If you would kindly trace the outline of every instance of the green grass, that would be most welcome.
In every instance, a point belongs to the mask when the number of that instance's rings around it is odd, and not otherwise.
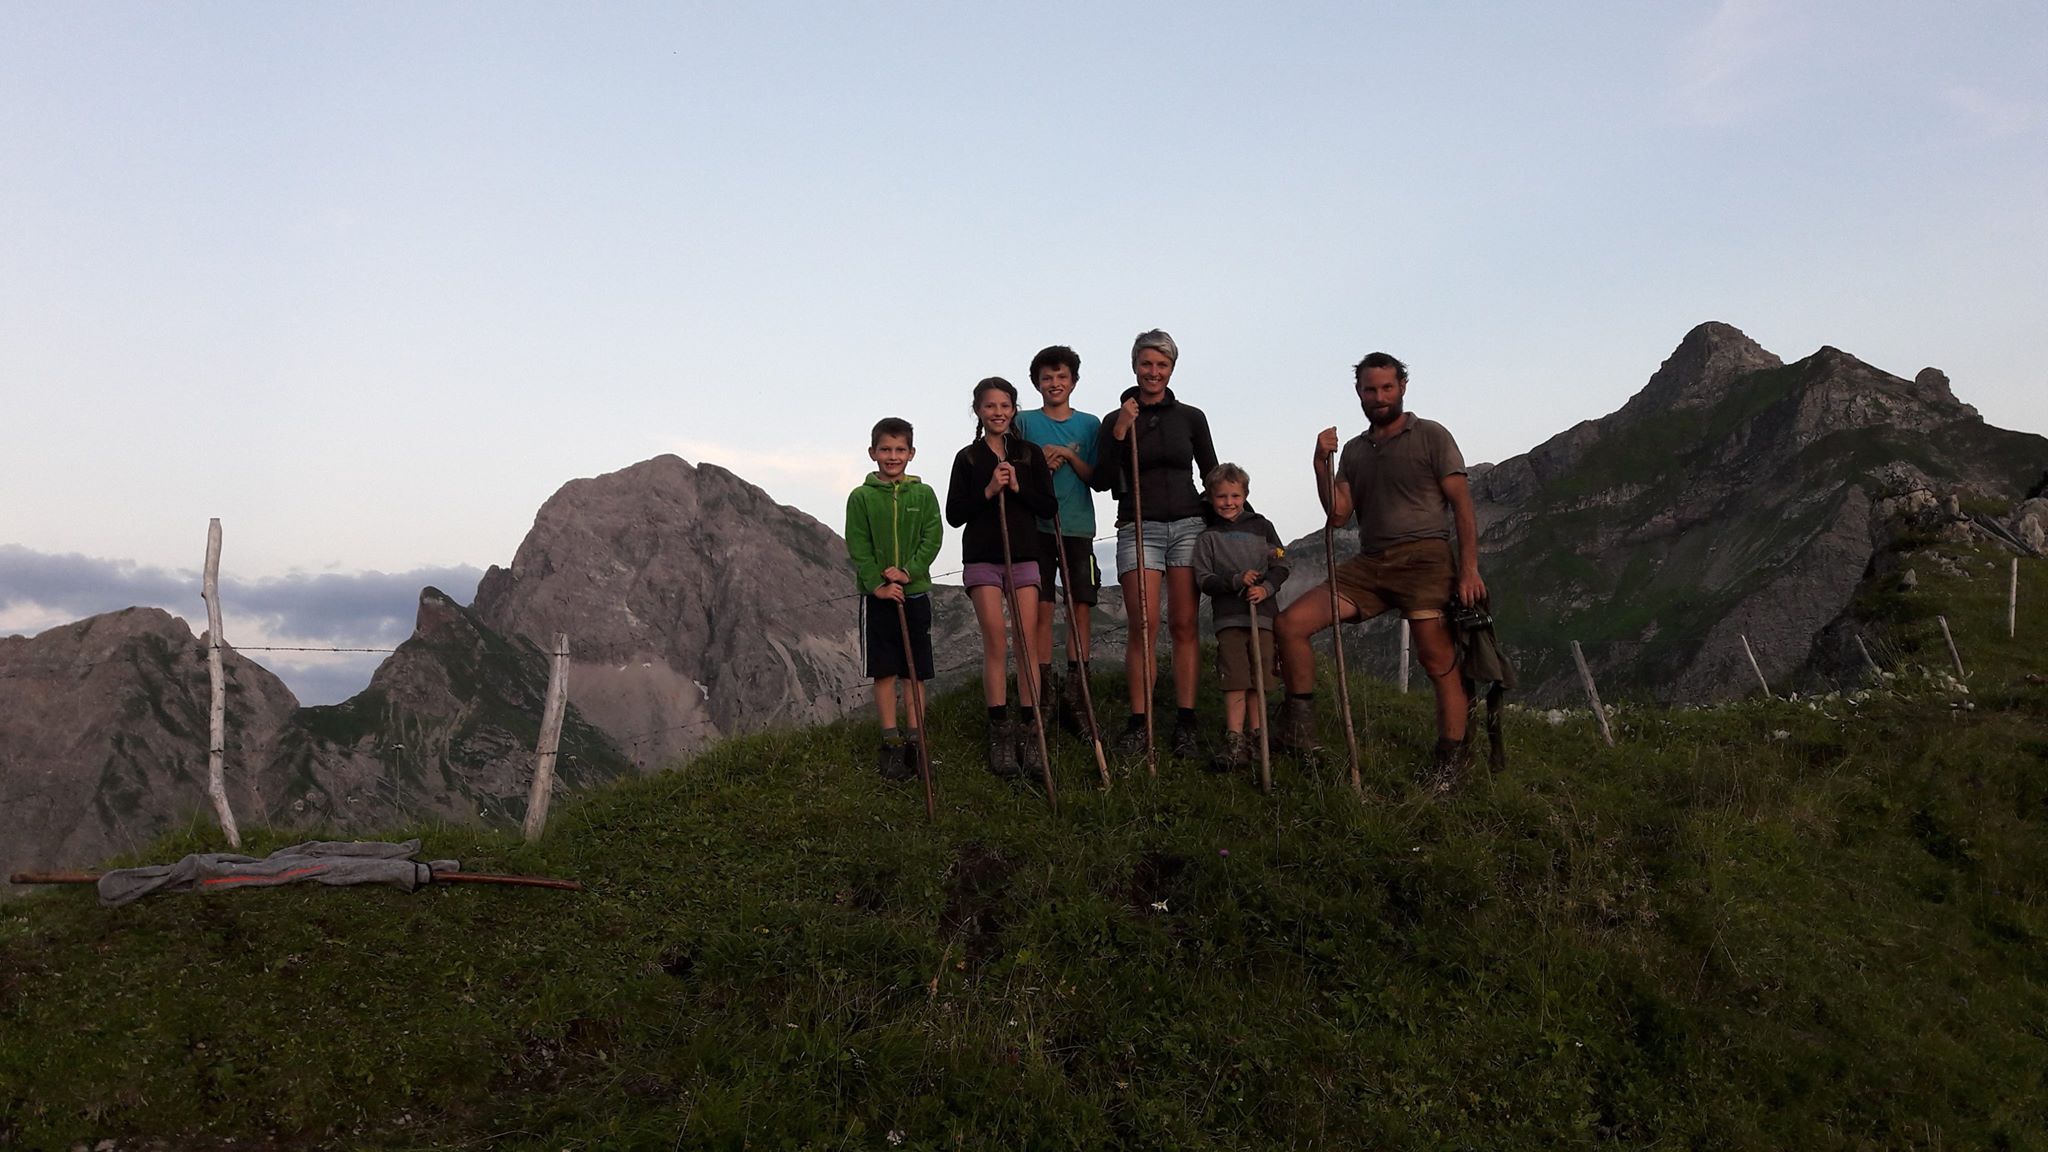
[[[979,701],[956,693],[938,703],[941,815],[928,825],[917,790],[871,774],[873,726],[849,723],[728,742],[682,770],[601,789],[565,805],[539,845],[456,827],[422,828],[428,856],[457,855],[469,868],[576,876],[583,894],[473,888],[284,890],[155,899],[108,912],[74,889],[0,906],[0,1147],[55,1148],[111,1136],[203,1147],[888,1148],[1097,1147],[2048,1147],[2048,687],[2048,624],[2038,612],[2003,642],[2003,597],[1931,579],[1924,563],[1921,596],[1939,596],[1974,662],[1968,710],[1910,669],[1890,696],[1620,714],[1620,749],[1602,748],[1587,721],[1510,717],[1511,769],[1437,802],[1410,786],[1431,735],[1426,699],[1365,684],[1368,803],[1336,778],[1276,763],[1276,796],[1184,766],[1120,777],[1104,795],[1076,745],[1061,750],[1062,811],[978,771]],[[198,826],[156,847],[157,858],[219,845]],[[2044,602],[2036,563],[2022,607]],[[258,832],[258,852],[291,839]]]

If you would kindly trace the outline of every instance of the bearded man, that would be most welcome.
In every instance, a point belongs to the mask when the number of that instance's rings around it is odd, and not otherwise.
[[[1317,438],[1314,461],[1317,489],[1332,528],[1356,518],[1360,552],[1336,567],[1337,608],[1343,621],[1365,620],[1396,609],[1410,622],[1416,652],[1435,692],[1439,732],[1430,787],[1439,792],[1454,788],[1465,765],[1469,701],[1456,664],[1456,652],[1446,612],[1453,602],[1478,607],[1487,595],[1478,567],[1478,533],[1463,458],[1453,436],[1440,424],[1404,411],[1408,367],[1391,355],[1374,351],[1355,366],[1355,390],[1370,428],[1345,444],[1333,478],[1330,459],[1339,446],[1337,428],[1326,428]],[[1277,620],[1277,640],[1287,694],[1277,731],[1281,744],[1303,757],[1320,750],[1314,731],[1313,691],[1316,676],[1310,638],[1331,624],[1332,603],[1326,591],[1299,596]]]

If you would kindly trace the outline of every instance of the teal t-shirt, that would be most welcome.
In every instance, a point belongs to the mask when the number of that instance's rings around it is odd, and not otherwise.
[[[1040,446],[1057,445],[1071,450],[1092,469],[1097,465],[1096,451],[1101,421],[1097,416],[1076,410],[1063,422],[1047,417],[1042,409],[1020,412],[1015,419],[1016,427],[1025,439]],[[1091,489],[1069,466],[1053,471],[1054,491],[1059,504],[1060,526],[1066,536],[1092,538],[1095,533],[1095,519]],[[1042,519],[1039,524],[1041,531],[1052,532],[1052,522]]]

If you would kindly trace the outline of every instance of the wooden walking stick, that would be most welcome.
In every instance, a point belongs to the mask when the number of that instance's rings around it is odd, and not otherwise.
[[[1327,514],[1324,529],[1328,591],[1332,619],[1331,626],[1341,712],[1343,718],[1350,772],[1350,781],[1355,793],[1363,797],[1358,747],[1355,732],[1341,632],[1342,616],[1336,581],[1337,562],[1334,553],[1334,529]],[[1326,507],[1334,507],[1334,490],[1337,456],[1333,451],[1326,479]]]
[[[1007,518],[1006,492],[999,487],[997,495],[1004,559],[1004,573],[1003,584],[1008,605],[1011,628],[1013,653],[1018,669],[1019,695],[1028,678],[1035,678],[1036,667],[1026,642],[1013,575],[1013,553]],[[1040,751],[1042,774],[1049,805],[1056,813],[1057,801],[1051,764],[1044,726],[1042,690],[1035,687],[1032,693],[1034,734]]]
[[[1142,634],[1144,651],[1145,707],[1144,715],[1145,749],[1148,775],[1157,777],[1157,765],[1153,711],[1156,701],[1156,641],[1154,635],[1154,613],[1145,590],[1147,569],[1145,563],[1145,553],[1137,421],[1134,417],[1129,430],[1130,475],[1140,614],[1143,618]]]
[[[1266,700],[1263,673],[1263,659],[1259,636],[1260,604],[1254,602],[1251,606],[1252,612],[1250,636],[1254,683],[1255,703],[1258,710],[1259,726],[1260,782],[1262,793],[1270,794],[1272,786],[1270,762],[1270,747],[1267,729]]]
[[[923,686],[918,674],[907,621],[907,610],[903,601],[897,600],[896,605],[907,674],[909,682],[908,703],[910,718],[918,733],[918,768],[923,787],[928,819],[935,821],[936,815],[935,791],[928,746],[930,735],[925,714]]]
[[[1074,587],[1065,548],[1065,538],[1056,506],[1052,520],[1054,529],[1056,562],[1061,583],[1067,594],[1067,629],[1070,656],[1078,662],[1081,670],[1080,690],[1094,755],[1102,788],[1106,791],[1111,787],[1111,780],[1092,700],[1092,691],[1087,674],[1087,663],[1079,657],[1080,631],[1075,614]]]

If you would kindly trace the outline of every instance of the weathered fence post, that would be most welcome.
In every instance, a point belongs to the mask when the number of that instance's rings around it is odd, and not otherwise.
[[[224,782],[225,705],[222,618],[217,586],[222,537],[221,520],[212,517],[209,521],[202,593],[208,612],[208,663],[210,682],[210,710],[207,790],[215,808],[219,822],[231,846],[239,848],[241,844],[237,823],[231,809]]]
[[[1399,667],[1397,680],[1400,693],[1405,694],[1409,691],[1409,675],[1411,635],[1409,620],[1403,618],[1399,623]]]
[[[1966,673],[1947,621],[1944,615],[1938,615],[1937,619],[1954,664],[1958,680],[1966,679]]]
[[[2015,556],[2011,561],[2011,570],[2008,601],[2008,639],[2016,637],[2016,611],[2019,569],[2019,559]]]
[[[1774,697],[1745,634],[1739,634],[1743,647],[1754,672],[1767,698]]]
[[[1604,708],[1599,698],[1593,678],[1578,641],[1572,640],[1571,645],[1573,657],[1592,710],[1598,722],[1601,733],[1606,744],[1610,747],[1614,747],[1615,743]]]
[[[546,823],[566,702],[568,642],[567,634],[558,632],[554,636],[553,650],[550,654],[550,677],[545,699],[543,717],[537,744],[536,771],[530,790],[522,834],[529,843],[540,838]]]

